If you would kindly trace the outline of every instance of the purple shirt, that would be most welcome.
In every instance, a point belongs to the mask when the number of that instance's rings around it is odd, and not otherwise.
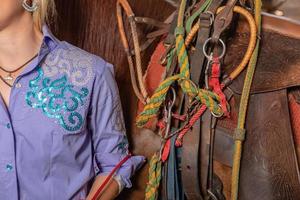
[[[37,58],[32,61],[21,73],[16,79],[12,88],[10,96],[10,101],[8,109],[0,97],[0,200],[46,200],[83,199],[87,196],[92,182],[96,175],[109,173],[119,161],[127,155],[128,149],[128,144],[121,105],[117,86],[114,77],[114,70],[112,65],[101,58],[76,47],[66,42],[60,41],[52,35],[47,26],[43,25],[43,43]],[[143,162],[144,156],[133,156],[117,171],[117,176],[124,187],[131,187],[130,178]]]

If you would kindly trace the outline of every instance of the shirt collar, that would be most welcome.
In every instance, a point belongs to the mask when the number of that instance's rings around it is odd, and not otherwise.
[[[51,51],[52,50],[56,47],[59,42],[59,40],[55,37],[46,24],[45,23],[42,27],[43,39],[43,43],[45,43],[48,47]]]
[[[42,29],[43,39],[42,44],[39,50],[37,58],[36,58],[20,73],[19,77],[35,69],[44,58],[49,53],[56,48],[60,41],[55,37],[46,24],[45,23],[42,27]]]

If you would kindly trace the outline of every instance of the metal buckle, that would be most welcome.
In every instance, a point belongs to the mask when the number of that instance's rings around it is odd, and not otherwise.
[[[201,12],[199,19],[201,27],[209,27],[213,25],[215,18],[214,13],[213,13],[210,11],[206,11],[202,13]],[[209,19],[209,23],[208,25],[203,23],[202,21],[206,20]],[[209,18],[207,18],[203,15],[209,15]]]

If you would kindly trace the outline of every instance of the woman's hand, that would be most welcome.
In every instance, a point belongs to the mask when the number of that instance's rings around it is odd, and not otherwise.
[[[105,187],[101,193],[97,198],[97,200],[111,200],[115,199],[118,195],[119,191],[119,186],[117,182],[114,178],[112,178]],[[95,180],[88,196],[86,200],[91,200],[96,192],[98,188],[99,188],[106,178],[108,176],[98,175]]]

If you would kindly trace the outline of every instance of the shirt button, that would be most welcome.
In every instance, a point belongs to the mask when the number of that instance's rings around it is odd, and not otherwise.
[[[15,87],[18,88],[20,88],[22,86],[21,83],[16,83]]]
[[[7,123],[6,126],[9,130],[11,127],[10,123]]]
[[[7,164],[6,167],[6,171],[9,172],[13,170],[13,166],[11,164]]]

